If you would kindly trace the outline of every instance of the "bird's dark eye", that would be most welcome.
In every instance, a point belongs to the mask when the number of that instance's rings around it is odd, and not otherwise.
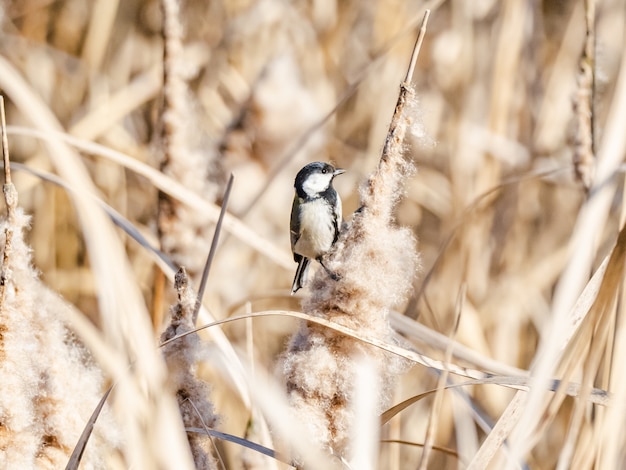
[[[329,171],[325,168],[323,168],[322,171],[323,174],[325,174]]]

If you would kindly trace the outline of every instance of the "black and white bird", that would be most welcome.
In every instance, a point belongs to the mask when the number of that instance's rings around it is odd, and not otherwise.
[[[297,292],[305,283],[309,265],[312,259],[316,259],[333,279],[338,279],[337,275],[324,266],[323,257],[337,240],[342,222],[342,204],[339,196],[332,185],[334,177],[345,172],[345,170],[336,168],[327,163],[315,162],[306,165],[298,173],[295,179],[295,193],[292,207],[290,228],[291,240],[291,248],[294,256],[294,260],[298,265],[292,286],[291,293]]]

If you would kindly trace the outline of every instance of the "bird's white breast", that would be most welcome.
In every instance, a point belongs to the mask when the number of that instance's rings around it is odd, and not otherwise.
[[[334,240],[335,234],[332,215],[326,202],[322,198],[305,203],[300,206],[300,236],[294,247],[294,252],[299,254],[305,257],[314,259],[326,253],[331,247]]]

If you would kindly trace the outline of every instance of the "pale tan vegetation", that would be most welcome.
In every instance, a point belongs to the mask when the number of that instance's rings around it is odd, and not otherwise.
[[[624,298],[626,244],[623,163],[626,152],[626,9],[622,0],[574,0],[531,2],[519,0],[226,1],[130,0],[6,0],[0,3],[0,92],[5,98],[7,127],[3,149],[10,149],[12,171],[6,181],[0,228],[0,465],[9,468],[62,468],[82,445],[81,468],[289,468],[289,463],[311,468],[446,468],[617,469],[626,466],[626,336]],[[296,298],[288,294],[296,265],[289,254],[289,218],[295,173],[309,161],[328,161],[348,171],[334,184],[343,200],[346,225],[328,261],[339,282],[318,268]],[[199,312],[195,301],[230,173],[235,179]],[[403,83],[424,10],[431,9],[429,25],[410,83]]]

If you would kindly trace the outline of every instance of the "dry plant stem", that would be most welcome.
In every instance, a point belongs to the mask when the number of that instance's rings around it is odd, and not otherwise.
[[[85,351],[73,340],[61,318],[67,305],[43,286],[31,264],[31,251],[24,241],[24,232],[30,220],[17,205],[17,191],[12,183],[4,103],[4,97],[0,95],[0,121],[5,181],[3,188],[8,214],[7,219],[0,222],[4,225],[5,242],[1,271],[0,296],[0,365],[3,387],[0,397],[0,465],[7,468],[59,468],[66,461],[86,408],[101,388],[100,372],[89,366]],[[79,442],[80,449],[75,453],[76,467],[82,457],[87,440],[91,434],[97,417],[104,402],[104,398]],[[90,469],[102,463],[104,455],[94,456],[94,451],[89,453],[85,467]],[[112,450],[104,444],[101,431],[95,444],[101,453]],[[110,439],[116,432],[109,419],[104,417]]]
[[[423,40],[425,36],[426,32],[427,25],[430,14],[430,10],[426,9],[421,23],[419,31],[413,51],[411,58],[410,64],[405,77],[405,83],[411,83],[413,75]]]
[[[288,316],[318,325],[359,341],[425,367],[441,371],[446,370],[458,376],[472,379],[471,384],[496,384],[512,389],[528,391],[532,380],[526,375],[496,375],[491,373],[459,366],[452,363],[445,364],[441,361],[429,357],[411,350],[398,346],[391,341],[387,342],[374,337],[368,336],[338,323],[304,313],[291,311],[275,310],[240,315],[206,324],[171,338],[160,345],[165,346],[196,332],[216,326],[249,318],[271,316]],[[580,386],[575,383],[565,382],[561,380],[553,379],[545,389],[550,392],[563,391],[569,396],[575,397],[579,395]],[[589,400],[590,403],[606,406],[610,404],[612,400],[605,390],[595,388]],[[469,382],[462,385],[469,385]]]
[[[610,179],[621,163],[626,147],[626,136],[623,130],[623,123],[626,118],[626,50],[623,49],[620,68],[613,98],[598,154],[598,161],[590,198],[581,209],[570,244],[570,250],[577,255],[572,256],[555,289],[551,320],[543,335],[536,355],[538,359],[532,369],[534,385],[528,395],[525,410],[511,437],[511,450],[515,460],[526,453],[530,442],[529,438],[542,415],[545,404],[543,388],[552,376],[557,363],[563,352],[561,346],[563,337],[568,336],[572,328],[572,320],[570,313],[576,299],[585,286],[596,250],[595,242],[598,236],[598,229],[605,226],[615,189],[615,181]]]
[[[406,298],[419,263],[413,236],[408,230],[394,227],[392,212],[402,193],[404,180],[413,170],[412,162],[404,155],[404,139],[411,120],[406,105],[414,100],[415,92],[407,80],[400,85],[400,91],[378,166],[360,190],[361,208],[354,216],[351,226],[341,234],[331,254],[324,260],[329,269],[339,275],[339,280],[332,280],[324,269],[318,271],[311,285],[311,296],[303,302],[303,311],[369,335],[383,342],[394,343],[393,333],[388,320],[389,311]],[[344,460],[358,462],[351,424],[359,421],[352,403],[360,391],[355,388],[360,364],[364,357],[379,381],[375,388],[380,391],[374,399],[381,410],[386,406],[395,377],[406,365],[394,357],[346,336],[338,335],[309,321],[294,335],[282,360],[282,373],[289,398],[295,414],[307,425],[318,444]],[[410,80],[421,40],[417,39],[406,78]],[[424,18],[420,36],[424,33],[428,12]]]
[[[180,55],[182,51],[182,40],[183,32],[180,20],[180,0],[161,0],[161,7],[163,15],[163,90],[162,141],[163,154],[160,166],[162,171],[180,161],[185,150],[185,143],[181,137],[183,121],[182,119],[184,107],[183,97],[186,89],[186,85],[180,74]],[[157,220],[159,237],[164,251],[170,251],[164,242],[168,233],[172,231],[172,225],[176,225],[176,202],[163,192],[159,192],[159,199]]]
[[[219,236],[226,211],[234,179],[234,177],[231,173],[223,198],[221,211],[215,229],[213,238],[208,256],[203,271],[196,302],[192,317],[192,325],[196,323],[198,315],[204,294],[211,266],[217,249],[217,245],[219,240]]]
[[[618,358],[626,357],[626,315],[624,304],[626,297],[626,283],[622,279],[615,331],[615,347],[612,353],[612,363],[610,367],[611,383],[609,387],[615,398],[615,404],[611,412],[606,417],[601,430],[598,457],[600,461],[596,468],[619,468],[622,455],[621,434],[614,431],[620,428],[626,407],[626,381],[622,369],[622,365]]]
[[[219,163],[216,158],[215,148],[205,141],[206,135],[197,120],[197,110],[193,103],[188,83],[190,73],[184,52],[183,42],[182,9],[180,0],[161,0],[163,16],[163,106],[161,135],[157,138],[162,144],[161,171],[201,194],[204,199],[212,201],[217,198],[222,176]],[[163,251],[169,254],[178,265],[184,265],[192,278],[197,279],[203,268],[202,259],[197,257],[198,250],[207,245],[210,236],[212,225],[209,219],[192,212],[168,196],[166,192],[160,192],[159,196],[158,215],[158,233]],[[191,8],[189,3],[184,4]]]
[[[0,315],[5,302],[6,290],[6,285],[9,280],[10,273],[9,266],[9,261],[12,249],[13,228],[15,225],[15,209],[17,206],[17,192],[11,180],[10,161],[8,143],[8,139],[6,131],[6,121],[4,101],[4,97],[0,94],[0,122],[2,137],[2,149],[5,181],[3,187],[3,192],[7,209],[7,215],[9,222],[6,227],[5,232],[5,244],[3,254],[2,265],[0,269]]]
[[[106,391],[92,414],[81,435],[71,455],[65,468],[65,470],[76,470],[78,469],[87,445],[95,426],[97,420],[114,386],[110,386]]]
[[[184,125],[183,116],[185,107],[184,96],[186,84],[181,75],[181,59],[183,51],[182,39],[183,35],[183,30],[180,20],[180,0],[162,0],[164,48],[164,56],[163,79],[164,105],[163,126],[165,150],[163,165],[167,165],[171,160],[179,158],[185,147],[185,143],[181,138],[181,126]]]
[[[9,185],[12,184],[10,169],[10,161],[8,145],[8,139],[6,129],[6,117],[5,112],[4,97],[0,94],[0,121],[2,136],[2,147],[4,168],[5,178],[5,185]],[[15,203],[10,206],[9,210],[13,210],[16,204]]]
[[[112,34],[113,26],[119,4],[119,0],[95,0],[94,4],[89,27],[83,50],[83,58],[89,65],[94,72],[99,72]]]
[[[164,295],[166,278],[162,270],[157,266],[153,267],[155,273],[153,283],[153,299],[151,309],[151,313],[152,323],[156,334],[160,329],[163,321],[164,313]]]
[[[112,349],[127,356],[127,360],[137,360],[137,367],[130,373],[125,369],[107,370],[120,384],[117,392],[124,396],[124,400],[117,401],[119,414],[124,418],[126,426],[125,455],[133,465],[141,461],[189,468],[192,464],[186,445],[179,432],[180,422],[175,421],[178,411],[171,396],[162,392],[165,378],[165,368],[161,359],[154,350],[154,339],[143,299],[122,244],[108,217],[92,198],[98,192],[78,154],[61,140],[53,137],[46,143],[50,157],[59,173],[73,187],[72,198],[82,228],[91,266],[98,286],[98,305],[102,318],[107,318],[103,323],[104,333]],[[56,135],[64,130],[60,122],[51,110],[9,61],[0,56],[0,85],[11,98],[16,107],[40,130]],[[142,426],[159,426],[167,435],[171,446],[167,451],[139,429]],[[138,402],[145,403],[145,396],[150,396],[153,408],[141,407]]]
[[[458,295],[454,327],[451,336],[451,341],[446,351],[445,360],[446,367],[440,375],[434,401],[429,418],[429,422],[422,455],[418,466],[419,470],[427,470],[429,457],[432,449],[437,427],[437,414],[441,409],[443,395],[448,377],[448,369],[447,365],[451,361],[454,345],[453,341],[459,326],[465,300],[467,287],[464,283]]]
[[[182,333],[191,331],[195,328],[192,321],[196,304],[196,298],[190,286],[185,268],[180,268],[175,277],[174,286],[178,297],[178,301],[171,310],[171,321],[161,336],[163,354],[169,371],[169,382],[175,392],[183,422],[185,427],[214,427],[217,421],[212,404],[208,399],[209,393],[209,386],[195,376],[196,364],[200,346],[199,336],[195,332],[186,336],[182,342],[171,344],[168,340]],[[216,463],[211,453],[211,440],[205,435],[194,433],[188,433],[188,438],[193,457],[197,468],[217,468]]]
[[[574,105],[576,124],[576,131],[574,151],[574,163],[576,175],[587,191],[591,186],[594,174],[595,157],[593,111],[595,76],[595,11],[596,0],[585,0],[586,37],[580,60],[580,70],[577,79],[577,88]]]
[[[583,436],[585,428],[584,417],[588,410],[584,402],[595,382],[602,380],[602,376],[598,377],[599,371],[603,370],[599,366],[603,356],[611,356],[611,346],[607,339],[611,337],[610,331],[614,322],[615,308],[620,285],[624,278],[624,259],[626,255],[626,228],[622,228],[619,234],[617,242],[611,254],[608,266],[598,296],[576,338],[575,352],[567,357],[575,366],[584,361],[583,372],[583,383],[581,389],[581,400],[575,403],[567,440],[564,446],[559,459],[559,469],[571,468],[571,457],[580,451],[580,447],[576,448]],[[579,368],[570,366],[572,375]],[[599,424],[602,420],[597,414],[596,420]]]
[[[411,85],[414,70],[428,22],[430,10],[426,10],[421,25],[404,82],[400,86],[400,92],[386,139],[377,171],[371,176],[366,189],[366,194],[362,196],[362,206],[377,216],[381,216],[385,223],[390,222],[391,212],[397,201],[393,194],[401,189],[398,178],[406,175],[411,170],[403,156],[403,144],[409,118],[403,114],[406,103],[415,98],[415,93]]]
[[[13,126],[8,126],[9,133],[16,135],[23,135],[49,141],[59,139],[71,145],[84,152],[104,157],[148,179],[156,188],[201,214],[212,222],[217,222],[221,209],[214,203],[208,201],[196,192],[190,189],[183,184],[134,158],[99,144],[70,136],[66,133],[53,131],[41,132],[37,130]],[[227,212],[224,217],[224,229],[231,233],[242,242],[263,254],[280,266],[291,271],[293,264],[293,259],[286,251],[268,240],[261,237],[251,228]]]

